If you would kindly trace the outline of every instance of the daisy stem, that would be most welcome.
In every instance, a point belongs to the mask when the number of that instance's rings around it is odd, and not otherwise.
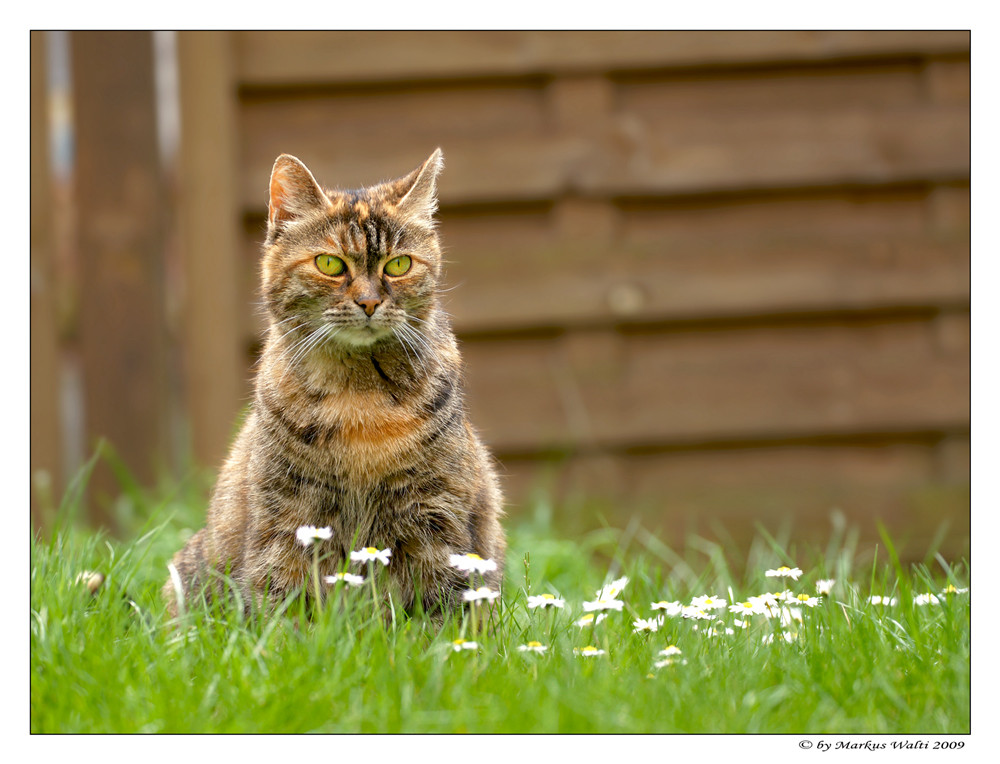
[[[313,548],[312,570],[314,586],[314,590],[318,613],[322,611],[322,594],[320,584],[318,560],[318,545],[314,543]]]

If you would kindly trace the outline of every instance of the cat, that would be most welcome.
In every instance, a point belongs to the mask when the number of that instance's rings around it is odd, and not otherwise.
[[[436,182],[444,162],[439,148],[420,167],[402,178],[355,191],[323,190],[303,162],[285,153],[276,159],[270,178],[267,229],[261,261],[261,288],[268,326],[249,411],[217,480],[204,526],[174,557],[164,593],[171,616],[201,591],[210,600],[236,588],[246,608],[263,599],[273,603],[302,588],[309,597],[313,551],[295,537],[300,526],[330,527],[331,539],[318,541],[323,576],[342,570],[352,548],[392,549],[387,576],[398,605],[440,614],[457,608],[470,585],[469,576],[449,564],[451,555],[469,553],[497,562],[481,583],[494,589],[500,585],[506,541],[501,525],[502,497],[494,461],[468,420],[464,399],[461,356],[447,315],[438,304],[442,261],[436,226]]]

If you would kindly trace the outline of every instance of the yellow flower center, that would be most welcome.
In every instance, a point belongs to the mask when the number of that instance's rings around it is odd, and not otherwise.
[[[469,553],[466,555],[467,559],[474,560],[481,560],[484,558],[482,558],[478,555],[474,553]]]
[[[378,549],[374,547],[366,547],[364,551],[370,554],[376,554],[378,551]]]
[[[808,601],[810,598],[810,596],[804,593],[797,596],[797,599],[801,601]]]
[[[528,643],[528,647],[540,647],[542,646],[540,642],[536,641],[531,641]]]
[[[460,645],[466,642],[465,638],[460,638],[453,641],[453,644],[458,645]]]
[[[947,593],[957,593],[957,588],[953,585],[949,584],[944,591]]]
[[[555,598],[553,594],[545,593],[541,595],[542,598],[547,600],[551,600]]]
[[[787,566],[780,566],[778,569],[779,572],[787,572],[791,569]]]

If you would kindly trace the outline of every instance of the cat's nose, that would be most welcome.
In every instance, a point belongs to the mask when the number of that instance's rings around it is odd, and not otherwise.
[[[382,301],[376,297],[364,297],[355,300],[356,303],[363,308],[367,316],[372,316],[376,308]]]

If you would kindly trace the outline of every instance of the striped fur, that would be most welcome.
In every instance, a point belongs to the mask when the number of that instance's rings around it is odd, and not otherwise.
[[[278,158],[272,171],[268,226],[261,267],[263,296],[270,325],[258,371],[253,404],[218,478],[205,525],[173,559],[186,598],[203,590],[210,596],[224,591],[221,573],[237,585],[245,604],[268,591],[271,602],[306,584],[313,554],[295,539],[301,525],[331,526],[334,537],[321,545],[323,575],[339,570],[352,547],[392,548],[389,575],[398,600],[411,609],[419,592],[424,609],[438,611],[456,606],[468,579],[448,566],[449,554],[473,552],[502,564],[506,542],[499,522],[502,500],[491,457],[468,422],[463,397],[461,358],[446,315],[438,306],[437,286],[442,262],[434,225],[435,181],[443,163],[438,150],[423,165],[405,178],[356,191],[323,191],[303,164],[287,154]],[[314,261],[319,254],[334,254],[348,265],[343,276],[324,276]],[[384,273],[384,263],[402,254],[411,258],[410,271],[398,277]],[[169,580],[163,590],[173,614],[177,612],[175,585]],[[486,584],[498,587],[501,569],[487,576]]]

